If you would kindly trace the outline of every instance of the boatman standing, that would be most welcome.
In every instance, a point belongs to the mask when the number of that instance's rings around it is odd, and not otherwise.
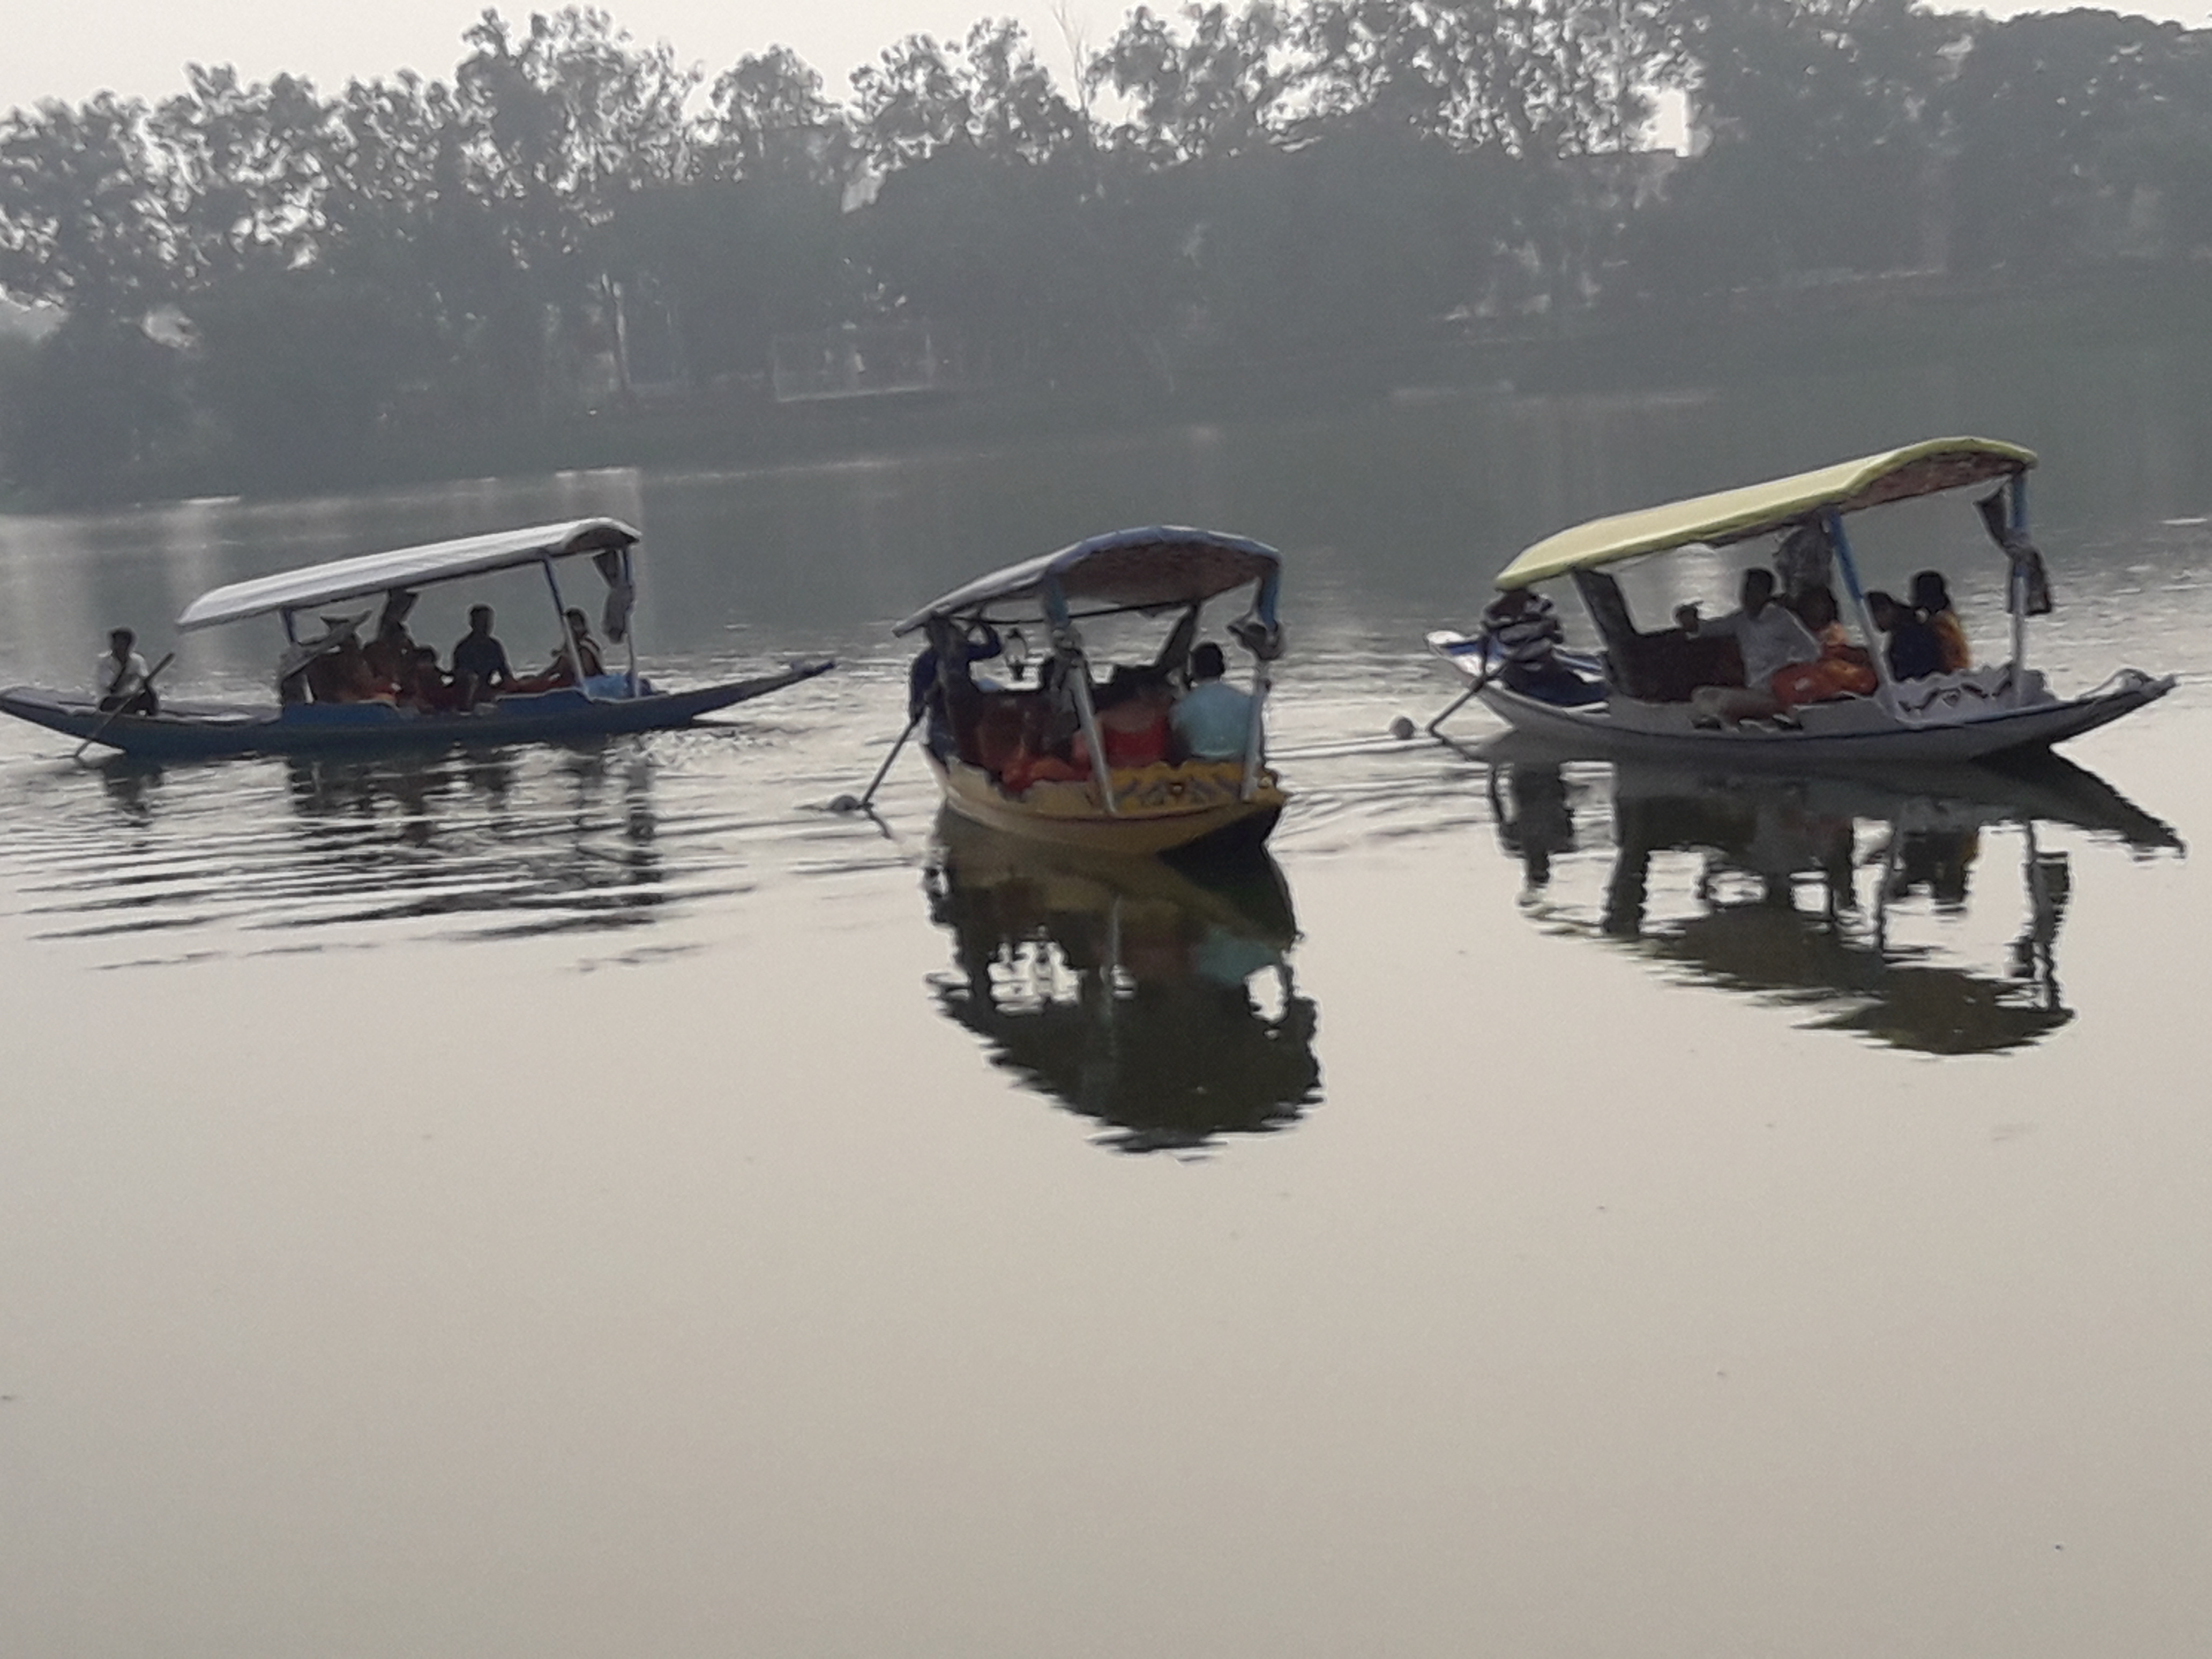
[[[111,630],[108,651],[96,659],[94,682],[101,713],[121,712],[152,715],[159,713],[158,696],[149,683],[148,664],[135,650],[135,633],[126,627]]]

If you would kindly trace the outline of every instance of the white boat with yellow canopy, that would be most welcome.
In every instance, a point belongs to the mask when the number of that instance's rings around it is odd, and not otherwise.
[[[1185,527],[1152,526],[1112,532],[989,574],[943,595],[897,625],[897,635],[925,632],[930,642],[911,688],[908,731],[927,719],[927,756],[951,811],[995,830],[1067,846],[1139,854],[1260,844],[1272,830],[1287,799],[1264,759],[1264,708],[1283,640],[1275,612],[1282,563],[1275,550],[1242,538]],[[1247,604],[1225,630],[1250,658],[1249,700],[1238,753],[1194,757],[1170,749],[1141,752],[1133,764],[1115,741],[1114,695],[1132,682],[1131,696],[1167,700],[1191,695],[1206,647],[1195,645],[1204,608],[1212,600],[1240,593]],[[1115,619],[1171,617],[1167,639],[1148,664],[1096,680],[1083,631]],[[1026,687],[1027,629],[1040,629],[1048,648],[1035,687]],[[998,657],[1016,684],[1003,686],[974,679],[969,665]]]
[[[2164,696],[2175,682],[2124,667],[2083,694],[2062,697],[2027,660],[2027,618],[2051,608],[2039,555],[2027,538],[2026,477],[2038,458],[2021,447],[1972,436],[1929,440],[1788,477],[1597,520],[1560,532],[1528,548],[1495,579],[1502,597],[1516,595],[1557,579],[1573,581],[1603,647],[1594,656],[1551,647],[1527,610],[1509,598],[1493,602],[1481,633],[1431,632],[1427,646],[1471,684],[1429,726],[1432,732],[1470,698],[1480,699],[1513,727],[1588,753],[1724,757],[1733,763],[1804,764],[1963,761],[2045,747],[2112,721]],[[1705,553],[1768,538],[1784,538],[1784,563],[1797,548],[1831,565],[1862,634],[1865,689],[1790,706],[1765,717],[1714,720],[1696,690],[1729,684],[1729,663],[1692,629],[1639,629],[1613,569],[1631,561],[1671,553]],[[1983,524],[2008,560],[2008,660],[1903,679],[1886,655],[1844,520],[1866,508],[1954,491],[1975,491]]]

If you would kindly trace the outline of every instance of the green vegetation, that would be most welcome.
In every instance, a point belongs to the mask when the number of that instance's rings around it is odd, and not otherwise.
[[[1302,0],[1133,13],[1067,89],[1054,84],[1017,25],[981,21],[957,45],[909,36],[854,76],[848,102],[781,47],[713,77],[633,42],[596,9],[477,23],[451,80],[353,82],[334,98],[287,76],[264,85],[194,65],[183,94],[155,106],[106,95],[0,118],[0,292],[61,320],[41,335],[0,337],[0,478],[43,500],[347,483],[384,476],[637,459],[730,459],[874,441],[1360,397],[1403,383],[1639,384],[1726,376],[1738,362],[1955,346],[2012,318],[2086,327],[2203,326],[2212,236],[2212,33],[2092,10],[1995,21],[1887,0],[1519,0],[1509,4]],[[859,388],[862,339],[921,341],[905,385],[977,393],[952,408],[776,404],[777,340]],[[1691,100],[1698,154],[1638,150],[1656,95],[1673,88]]]

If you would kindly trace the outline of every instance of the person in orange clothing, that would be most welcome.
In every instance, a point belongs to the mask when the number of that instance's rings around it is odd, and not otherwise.
[[[1868,651],[1851,643],[1839,619],[1833,592],[1825,586],[1814,586],[1799,595],[1796,611],[1820,647],[1820,655],[1814,662],[1794,664],[1775,677],[1771,688],[1786,708],[1851,695],[1871,695],[1879,683]]]
[[[1914,577],[1911,594],[1911,604],[1936,635],[1943,672],[1957,672],[1972,665],[1972,652],[1952,604],[1944,577],[1938,571],[1922,571]]]

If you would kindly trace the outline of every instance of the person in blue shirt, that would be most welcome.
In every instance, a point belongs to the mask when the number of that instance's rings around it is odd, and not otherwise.
[[[474,708],[479,701],[514,688],[516,680],[501,643],[490,633],[495,614],[488,605],[477,605],[469,609],[469,633],[454,646],[451,654],[452,682],[458,690],[459,707],[465,710]]]
[[[956,711],[947,707],[945,681],[948,681],[955,703],[970,699],[974,691],[971,669],[974,663],[1000,657],[1003,648],[1000,635],[988,623],[977,623],[973,635],[942,622],[930,624],[927,645],[909,666],[908,708],[910,723],[928,714],[924,739],[927,748],[941,757],[957,753],[955,732]],[[947,665],[947,672],[940,676],[940,663]]]
[[[1197,646],[1190,657],[1191,688],[1175,705],[1170,718],[1172,731],[1189,757],[1199,759],[1235,759],[1244,754],[1252,713],[1252,697],[1223,681],[1226,664],[1219,645],[1208,641]]]

